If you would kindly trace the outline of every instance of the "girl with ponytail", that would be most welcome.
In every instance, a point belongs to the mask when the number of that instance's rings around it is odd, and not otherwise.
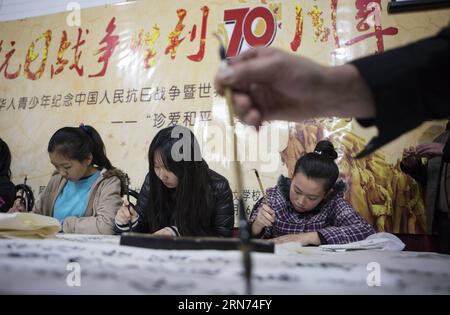
[[[299,242],[303,245],[340,244],[363,240],[375,231],[351,206],[344,198],[345,184],[341,181],[337,181],[339,174],[339,170],[334,160],[338,157],[331,142],[324,140],[317,143],[314,152],[303,155],[296,163],[292,179],[280,176],[277,186],[267,190],[267,205],[261,200],[257,202],[250,217],[251,230],[254,237],[267,238],[274,238],[276,243],[293,242]]]
[[[122,198],[124,191],[124,177],[121,171],[114,168],[106,155],[103,141],[97,131],[91,126],[81,124],[79,128],[71,127],[64,127],[55,132],[48,143],[48,151],[51,163],[55,166],[56,170],[45,189],[40,196],[33,210],[34,213],[55,217],[61,222],[62,231],[66,233],[93,234],[113,234],[114,218],[122,203]],[[16,202],[11,212],[23,211],[21,203]]]

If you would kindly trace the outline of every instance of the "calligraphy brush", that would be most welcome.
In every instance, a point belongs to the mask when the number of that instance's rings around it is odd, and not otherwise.
[[[250,254],[250,233],[247,219],[245,216],[244,202],[242,196],[243,189],[242,180],[242,173],[241,166],[237,158],[237,139],[235,131],[233,102],[232,99],[232,91],[230,87],[224,87],[224,94],[228,110],[229,120],[230,124],[233,129],[233,155],[235,160],[234,167],[234,171],[237,184],[239,202],[238,206],[239,218],[239,235],[241,243],[241,249],[243,256],[245,274],[246,284],[246,294],[250,295],[252,290],[251,287],[251,280],[252,266]],[[213,35],[218,39],[220,46],[221,67],[227,67],[226,55],[226,51],[220,37],[216,34]]]
[[[130,209],[130,204],[131,206],[130,200],[129,187],[130,183],[129,179],[128,174],[125,174],[126,184],[126,195],[128,204],[127,206],[130,216],[129,223],[128,221],[129,227],[130,232],[132,232],[132,213]]]

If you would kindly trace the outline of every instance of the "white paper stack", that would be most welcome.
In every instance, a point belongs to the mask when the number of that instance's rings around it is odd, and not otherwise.
[[[0,238],[30,238],[39,239],[51,237],[54,237],[61,227],[59,221],[54,218],[31,213],[0,213]]]
[[[406,246],[399,238],[392,234],[384,232],[378,232],[380,233],[373,234],[369,236],[364,240],[356,242],[345,244],[332,244],[320,245],[319,248],[326,251],[340,251],[363,250],[370,250],[377,249],[382,250],[397,251],[401,251]]]

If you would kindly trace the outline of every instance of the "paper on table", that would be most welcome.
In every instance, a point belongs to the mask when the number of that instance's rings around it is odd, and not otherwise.
[[[60,222],[54,218],[31,213],[0,213],[0,237],[7,238],[13,238],[17,237],[26,238],[43,238],[54,237],[56,233],[60,230]]]
[[[326,251],[340,251],[363,250],[378,249],[382,250],[395,251],[400,251],[404,249],[405,245],[399,238],[394,235],[390,233],[384,232],[379,232],[369,236],[364,240],[346,244],[334,244],[320,245],[319,248]]]

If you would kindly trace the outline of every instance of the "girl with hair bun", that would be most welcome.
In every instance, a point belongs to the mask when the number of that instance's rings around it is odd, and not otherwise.
[[[361,217],[344,198],[345,185],[342,181],[338,181],[339,171],[338,167],[334,161],[338,156],[331,142],[325,140],[318,142],[313,152],[308,153],[297,160],[291,180],[281,175],[276,186],[267,190],[267,206],[262,199],[256,203],[249,220],[253,237],[262,238],[274,238],[276,243],[293,242],[299,242],[303,245],[338,244],[343,244],[362,240],[376,231]]]

